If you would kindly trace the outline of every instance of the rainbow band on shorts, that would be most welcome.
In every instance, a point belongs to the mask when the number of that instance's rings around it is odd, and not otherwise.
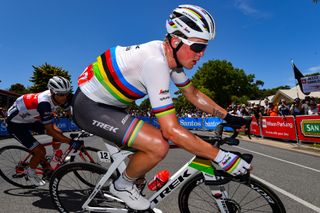
[[[131,122],[131,123],[128,128],[121,143],[124,145],[127,145],[128,147],[132,147],[133,144],[136,137],[144,122],[143,121],[136,118]]]

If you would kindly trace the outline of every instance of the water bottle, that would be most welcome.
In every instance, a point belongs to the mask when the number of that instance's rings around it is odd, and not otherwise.
[[[168,181],[170,176],[170,172],[167,170],[162,170],[158,172],[154,177],[148,184],[148,188],[152,191],[154,191],[158,190]]]
[[[55,149],[54,160],[56,162],[58,162],[61,158],[62,154],[63,156],[63,151],[60,149],[56,150]]]

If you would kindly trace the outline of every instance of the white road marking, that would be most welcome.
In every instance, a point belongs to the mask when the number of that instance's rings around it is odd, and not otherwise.
[[[256,176],[251,174],[250,176],[254,178],[271,188],[281,193],[286,196],[303,205],[317,212],[320,212],[320,208],[298,197],[276,186]]]
[[[280,161],[290,164],[300,167],[314,171],[320,173],[320,170],[316,169],[310,167],[295,163],[285,160],[275,157],[268,155],[258,152],[254,151],[241,147],[237,146],[239,147],[235,147],[237,148],[251,152],[262,156],[274,159]]]

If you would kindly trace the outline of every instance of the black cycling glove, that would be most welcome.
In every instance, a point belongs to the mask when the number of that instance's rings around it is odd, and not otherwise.
[[[226,117],[224,119],[227,123],[233,126],[237,126],[242,127],[243,125],[247,125],[248,121],[245,119],[241,117],[230,115],[232,114],[227,113]]]

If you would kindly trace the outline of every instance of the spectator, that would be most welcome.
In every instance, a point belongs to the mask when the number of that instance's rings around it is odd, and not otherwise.
[[[234,105],[231,111],[227,112],[230,114],[235,116],[239,116],[239,113],[236,105]]]
[[[269,101],[268,97],[267,96],[264,100],[265,108],[267,108],[270,102]]]
[[[267,113],[268,116],[278,116],[279,115],[278,106],[273,104],[274,103],[270,103],[268,112]]]
[[[316,101],[311,100],[310,103],[310,107],[308,111],[308,115],[319,115],[316,103],[314,102]]]
[[[286,115],[290,115],[290,111],[289,107],[286,103],[285,99],[281,99],[281,101],[278,107],[279,113],[279,115],[286,116]]]
[[[249,116],[249,113],[247,109],[245,104],[242,104],[240,110],[240,116]]]
[[[262,106],[261,104],[260,108],[260,112],[262,116],[266,116],[266,110],[265,106]]]
[[[293,103],[292,104],[290,108],[290,114],[295,116],[298,115],[302,115],[303,113],[302,106],[299,98],[295,98]]]
[[[302,111],[304,115],[308,115],[308,113],[310,106],[309,107],[310,97],[308,96],[306,96],[304,100],[302,102]]]
[[[257,122],[260,127],[261,122],[262,114],[260,110],[260,106],[259,104],[255,104],[253,107],[253,111],[252,112],[257,121]]]

